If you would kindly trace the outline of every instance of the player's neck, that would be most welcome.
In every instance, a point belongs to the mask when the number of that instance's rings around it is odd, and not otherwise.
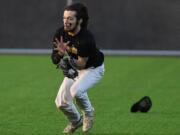
[[[73,32],[68,32],[69,35],[73,36],[77,35],[80,31],[81,30],[81,26],[79,24]]]

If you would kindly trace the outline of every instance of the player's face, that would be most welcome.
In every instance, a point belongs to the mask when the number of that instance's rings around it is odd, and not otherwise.
[[[63,19],[64,26],[64,30],[67,32],[72,32],[77,28],[78,22],[77,24],[76,12],[74,11],[66,11],[65,9]]]

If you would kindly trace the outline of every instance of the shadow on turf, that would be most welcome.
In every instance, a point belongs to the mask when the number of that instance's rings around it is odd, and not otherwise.
[[[123,134],[125,133],[123,133],[86,133],[86,135],[131,135],[127,133]]]
[[[138,133],[115,133],[111,132],[113,133],[86,133],[86,135],[138,135]],[[145,135],[154,135],[156,134],[152,134],[146,133],[148,134],[144,133],[142,134]]]

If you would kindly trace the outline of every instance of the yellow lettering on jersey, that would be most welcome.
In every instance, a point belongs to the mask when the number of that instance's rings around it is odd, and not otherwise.
[[[72,46],[71,50],[73,54],[77,54],[78,50],[77,52],[77,48],[73,47]]]
[[[71,52],[71,47],[69,46],[67,46],[66,50],[69,52]]]
[[[78,49],[73,46],[71,46],[73,47],[67,46],[66,50],[70,53],[72,53],[76,55],[77,55],[78,51],[76,50]]]

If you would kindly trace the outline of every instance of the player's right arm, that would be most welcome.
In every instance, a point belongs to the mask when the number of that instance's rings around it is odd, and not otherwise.
[[[53,64],[57,64],[61,61],[59,60],[63,58],[64,57],[60,55],[59,56],[58,51],[54,51],[53,49],[52,55],[51,53],[51,57]],[[54,49],[54,47],[52,48]]]
[[[60,55],[58,50],[53,50],[57,47],[53,44],[53,48],[52,52],[51,57],[53,64],[57,64],[61,61],[59,60],[63,58],[63,55]]]
[[[61,58],[63,58],[64,54],[66,50],[66,48],[69,43],[70,42],[63,42],[63,38],[59,33],[58,35],[57,31],[53,39],[53,50],[51,56],[52,61],[54,64],[58,64],[59,63]]]

